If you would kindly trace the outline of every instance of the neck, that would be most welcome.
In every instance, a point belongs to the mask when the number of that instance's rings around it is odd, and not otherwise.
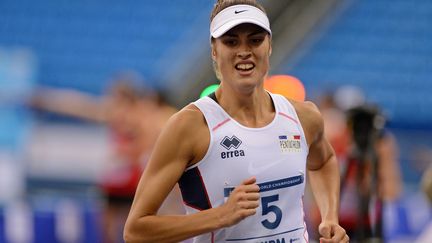
[[[271,99],[268,93],[263,89],[257,89],[253,91],[255,92],[244,94],[236,93],[232,92],[228,89],[220,89],[216,92],[216,96],[221,107],[234,119],[241,124],[248,127],[262,127],[266,125],[271,122],[274,116],[274,112],[275,110]]]

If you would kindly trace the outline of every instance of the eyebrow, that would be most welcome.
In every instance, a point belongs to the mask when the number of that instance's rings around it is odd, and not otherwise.
[[[263,30],[259,30],[261,31],[257,31],[252,33],[247,36],[251,36],[256,35],[265,34],[263,35],[267,34],[267,31]]]

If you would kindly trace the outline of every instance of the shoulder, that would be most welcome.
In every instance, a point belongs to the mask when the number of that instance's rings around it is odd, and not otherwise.
[[[173,129],[184,133],[193,132],[194,128],[198,126],[202,126],[206,127],[206,122],[204,116],[200,110],[194,105],[193,104],[189,104],[179,111],[173,114],[170,118],[167,123],[167,129]]]
[[[313,142],[323,134],[324,130],[324,123],[322,115],[319,109],[313,102],[309,101],[304,101],[304,102],[289,100],[295,109],[306,136],[309,144]]]
[[[197,122],[201,121],[205,122],[204,116],[203,114],[198,107],[191,103],[183,108],[172,116],[173,120],[181,124],[186,125],[190,122]]]
[[[164,132],[168,142],[173,143],[176,149],[182,151],[188,159],[188,164],[189,166],[201,160],[204,156],[210,142],[210,133],[206,121],[202,112],[194,104],[189,104],[171,117]]]
[[[210,141],[210,135],[206,121],[202,112],[193,104],[190,104],[185,107],[173,115],[168,121],[161,135],[161,143],[164,147],[168,147],[177,152],[179,156],[187,159],[189,164],[190,165],[197,162],[204,156]]]

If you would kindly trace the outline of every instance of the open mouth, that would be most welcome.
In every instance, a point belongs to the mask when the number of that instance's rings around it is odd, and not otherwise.
[[[238,70],[241,71],[248,71],[252,70],[255,66],[255,65],[251,63],[246,63],[248,64],[238,64],[234,67]]]

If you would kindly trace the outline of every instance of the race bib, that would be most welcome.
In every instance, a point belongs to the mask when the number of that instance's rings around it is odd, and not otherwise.
[[[225,242],[260,243],[299,243],[306,242],[307,235],[303,218],[303,209],[301,200],[304,186],[300,185],[304,183],[304,175],[300,175],[282,179],[260,183],[258,185],[260,188],[260,205],[257,209],[256,214],[246,218],[235,225],[225,229]],[[226,187],[224,190],[225,202],[234,189],[234,187]]]

